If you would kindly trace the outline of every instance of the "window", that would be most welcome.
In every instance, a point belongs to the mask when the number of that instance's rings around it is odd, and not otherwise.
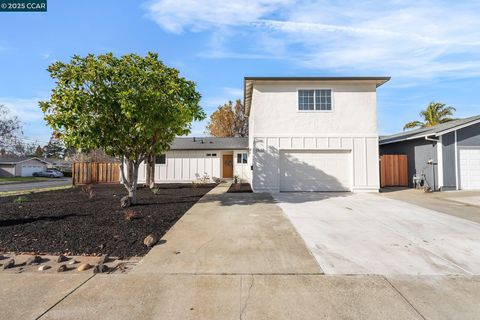
[[[207,153],[206,156],[209,157],[215,157],[218,155],[215,153]]]
[[[248,160],[248,154],[246,153],[238,153],[237,156],[237,164],[247,164]]]
[[[156,158],[155,164],[166,164],[166,155],[164,154],[160,154],[162,155],[157,155]]]
[[[303,111],[328,111],[332,110],[331,91],[330,89],[319,89],[315,90],[298,90],[298,110]]]

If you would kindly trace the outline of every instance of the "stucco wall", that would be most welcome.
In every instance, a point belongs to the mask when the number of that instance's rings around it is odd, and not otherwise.
[[[301,136],[314,134],[319,135],[340,135],[377,134],[376,97],[376,84],[363,84],[347,83],[343,84],[324,82],[314,82],[307,84],[300,82],[294,83],[269,83],[255,84],[253,88],[250,121],[254,136],[271,135],[290,135]],[[332,89],[332,111],[298,111],[298,89],[321,89]]]
[[[0,177],[11,177],[15,176],[15,167],[14,165],[0,164]]]
[[[252,93],[252,102],[249,123],[250,146],[252,146],[253,159],[252,186],[255,191],[279,191],[279,155],[282,150],[340,150],[350,152],[352,166],[351,171],[352,191],[360,190],[375,191],[379,190],[378,144],[376,106],[376,85],[373,83],[313,81],[308,83],[302,82],[277,82],[255,82]],[[298,89],[332,89],[332,111],[298,111]]]
[[[404,141],[380,146],[380,154],[403,154],[407,155],[408,161],[408,176],[409,186],[413,188],[413,175],[425,173],[427,181],[432,188],[435,180],[435,185],[438,186],[438,165],[435,165],[433,170],[432,166],[427,164],[428,159],[433,159],[436,164],[437,158],[436,143],[434,142],[423,139],[414,139],[416,140]]]

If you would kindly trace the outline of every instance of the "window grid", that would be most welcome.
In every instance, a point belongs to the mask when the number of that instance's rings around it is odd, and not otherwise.
[[[246,153],[238,153],[237,156],[237,164],[247,164],[248,162],[248,154]]]
[[[312,110],[321,111],[328,111],[332,110],[331,90],[327,89],[319,89],[315,90],[311,89],[312,90],[298,90],[298,109],[301,111],[314,111]]]

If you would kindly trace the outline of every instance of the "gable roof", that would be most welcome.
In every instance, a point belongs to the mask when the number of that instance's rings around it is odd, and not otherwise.
[[[434,126],[420,129],[410,130],[395,134],[386,136],[381,136],[379,140],[379,145],[404,141],[427,137],[428,136],[439,136],[452,131],[460,129],[460,128],[475,124],[480,122],[480,115],[470,117],[451,121]]]
[[[248,137],[216,138],[218,137],[181,137],[179,138],[175,138],[170,147],[170,150],[227,150],[248,149]]]
[[[244,94],[245,112],[247,116],[249,116],[251,105],[253,86],[254,81],[328,81],[332,82],[341,81],[353,81],[372,82],[376,84],[377,88],[391,79],[391,77],[387,77],[383,76],[384,77],[244,77]]]
[[[48,164],[50,164],[51,163],[43,159],[36,157],[0,157],[0,164],[16,164],[24,162],[31,160],[35,160]]]

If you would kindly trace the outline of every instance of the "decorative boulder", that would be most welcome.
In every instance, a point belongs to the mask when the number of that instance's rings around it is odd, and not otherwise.
[[[84,271],[90,269],[92,266],[90,264],[86,263],[82,263],[77,269],[79,271]]]
[[[144,245],[148,247],[152,247],[158,242],[158,238],[155,235],[151,234],[144,239]]]
[[[26,265],[39,264],[42,262],[42,258],[40,256],[36,255],[31,257],[26,261]]]
[[[122,208],[126,208],[131,206],[131,202],[130,197],[126,196],[125,196],[121,198],[120,203],[121,201],[121,206]]]
[[[57,263],[59,263],[69,260],[65,255],[61,254],[60,254],[57,259]]]
[[[15,265],[15,261],[14,259],[10,259],[8,262],[3,265],[3,269],[9,269],[14,267]]]
[[[103,264],[99,264],[95,266],[93,270],[93,273],[105,273],[109,271],[109,267],[107,265]]]

